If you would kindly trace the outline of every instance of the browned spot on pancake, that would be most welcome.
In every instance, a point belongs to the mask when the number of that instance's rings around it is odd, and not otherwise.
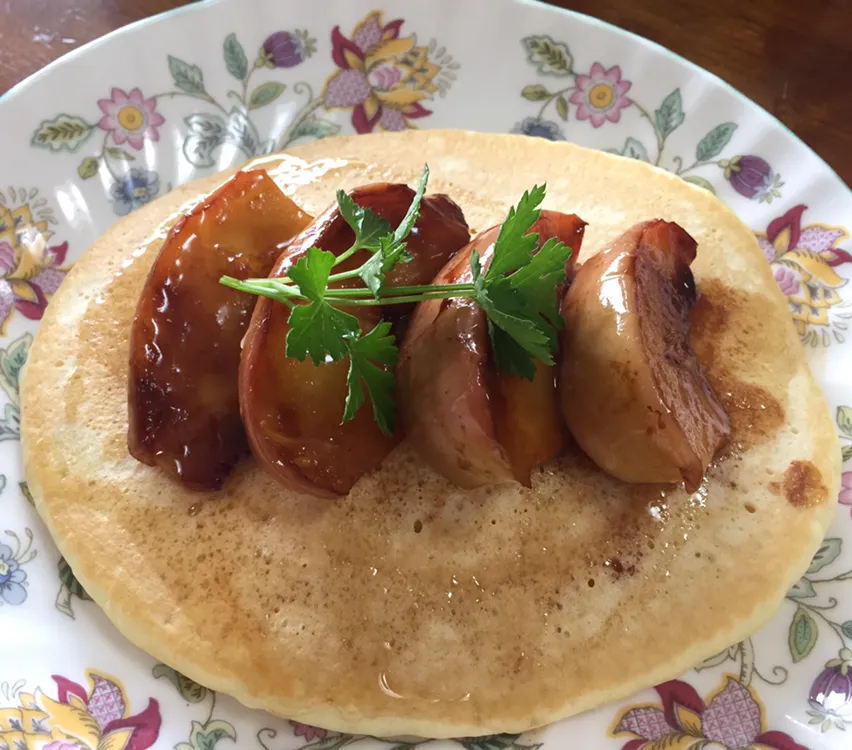
[[[700,285],[700,296],[691,313],[691,344],[703,366],[707,369],[709,381],[722,402],[732,421],[732,451],[744,451],[758,444],[771,440],[786,420],[785,408],[771,392],[746,382],[755,362],[759,362],[783,383],[790,375],[784,346],[779,345],[777,323],[771,301],[759,295],[746,293],[726,286],[711,278]]]
[[[620,579],[623,576],[633,576],[636,572],[636,565],[623,563],[619,557],[613,557],[606,560],[604,564],[616,580]]]
[[[820,504],[826,499],[827,489],[823,482],[819,470],[809,461],[796,460],[791,462],[784,474],[783,483],[773,482],[769,487],[777,494],[782,494],[791,505],[798,507],[810,507]]]

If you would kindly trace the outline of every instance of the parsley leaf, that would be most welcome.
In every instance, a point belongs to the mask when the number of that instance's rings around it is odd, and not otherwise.
[[[291,328],[286,337],[286,355],[303,361],[309,354],[315,366],[324,363],[328,356],[334,361],[340,360],[347,352],[347,338],[360,335],[360,325],[357,318],[332,306],[325,301],[329,274],[335,262],[335,255],[312,246],[288,271],[288,276],[299,288],[300,293],[310,301],[306,304],[300,304],[293,307],[288,322]]]
[[[407,262],[411,261],[411,256],[407,251],[405,241],[419,217],[420,206],[428,183],[429,171],[428,165],[424,165],[424,169],[415,195],[402,221],[392,234],[388,233],[381,237],[373,256],[360,267],[358,274],[372,293],[374,297],[378,298],[383,288],[386,275],[400,262]]]
[[[397,363],[399,352],[391,332],[391,324],[383,321],[362,337],[348,340],[350,363],[347,379],[348,391],[342,423],[351,420],[363,404],[365,386],[373,405],[374,417],[383,433],[392,434],[395,428],[396,404],[393,395],[395,381],[393,371],[388,369]]]
[[[573,251],[554,237],[548,239],[527,264],[516,271],[507,278],[513,287],[521,296],[523,306],[529,316],[539,315],[547,322],[546,329],[553,337],[562,326],[563,322],[560,312],[560,300],[556,292],[565,279],[565,266]],[[557,347],[555,341],[552,351]]]
[[[312,246],[295,264],[288,269],[287,275],[299,288],[300,293],[309,299],[322,301],[324,298],[331,269],[335,263],[335,256],[331,253]]]
[[[523,266],[528,262],[537,245],[538,234],[526,234],[540,216],[539,207],[545,197],[546,185],[536,186],[524,193],[517,206],[510,208],[506,219],[502,226],[494,247],[493,257],[486,274],[487,279],[502,276]]]
[[[379,250],[372,255],[358,270],[358,275],[363,281],[374,297],[378,297],[384,283],[384,258],[383,251]]]
[[[430,174],[428,164],[424,164],[424,168],[414,197],[402,221],[393,234],[393,240],[398,243],[405,239],[411,231],[419,216],[421,202],[425,192]]]
[[[288,320],[291,328],[286,337],[286,355],[304,362],[305,356],[310,355],[314,365],[324,364],[329,357],[333,362],[341,359],[348,353],[348,339],[359,336],[361,331],[358,319],[350,314],[336,308],[324,301],[313,301],[307,304],[294,305]]]
[[[490,322],[510,335],[525,352],[531,357],[542,361],[549,365],[553,365],[550,336],[543,329],[545,322],[532,319],[528,312],[523,296],[511,284],[509,279],[503,278],[487,283],[485,290],[475,292],[474,300],[484,309]]]
[[[339,190],[336,195],[340,214],[355,233],[355,242],[351,252],[361,249],[376,251],[379,247],[379,239],[391,233],[391,224],[371,210],[360,206],[343,190]]]
[[[562,325],[556,289],[565,279],[565,264],[572,251],[555,238],[551,238],[535,253],[539,235],[527,233],[539,216],[538,206],[544,198],[544,187],[537,187],[523,196],[517,207],[511,209],[498,237],[488,269],[483,276],[480,255],[472,253],[470,262],[475,292],[474,299],[486,313],[494,358],[499,370],[507,374],[532,379],[536,371],[535,359],[550,366],[554,364],[553,355],[558,348],[557,331]]]

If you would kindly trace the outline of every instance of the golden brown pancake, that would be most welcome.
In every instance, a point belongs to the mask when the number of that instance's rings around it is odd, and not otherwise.
[[[57,543],[88,592],[127,638],[162,661],[215,690],[286,717],[346,732],[437,737],[524,731],[667,680],[756,630],[772,615],[790,585],[804,572],[832,517],[839,486],[840,452],[825,401],[808,368],[783,297],[751,232],[711,194],[638,161],[538,139],[447,131],[410,132],[323,140],[293,149],[274,177],[306,210],[316,215],[333,200],[335,190],[377,181],[416,181],[425,159],[433,170],[429,188],[453,196],[476,231],[500,221],[526,188],[547,181],[547,208],[576,213],[589,222],[582,252],[586,258],[638,221],[657,217],[680,223],[700,244],[694,270],[701,296],[693,315],[693,344],[734,421],[734,446],[693,496],[671,486],[627,485],[603,474],[576,449],[536,473],[531,491],[514,485],[475,491],[460,491],[426,468],[404,444],[344,499],[328,501],[286,492],[247,458],[218,494],[195,494],[127,455],[128,334],[138,295],[168,227],[182,210],[225,179],[223,173],[180,188],[120,221],[79,260],[49,306],[30,354],[24,381],[22,438],[29,488]]]

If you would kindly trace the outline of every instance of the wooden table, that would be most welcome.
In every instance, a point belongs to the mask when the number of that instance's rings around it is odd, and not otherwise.
[[[593,15],[656,41],[723,78],[777,117],[829,162],[848,184],[852,181],[852,0],[554,0],[556,4]],[[67,51],[130,22],[188,3],[188,0],[5,0],[0,6],[0,93]]]

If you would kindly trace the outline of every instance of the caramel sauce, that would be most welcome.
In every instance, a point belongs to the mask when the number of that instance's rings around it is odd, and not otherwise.
[[[805,508],[820,504],[827,499],[827,490],[819,470],[809,461],[793,460],[784,473],[783,482],[771,482],[770,487],[777,494],[783,494],[784,498],[792,505],[796,507]]]
[[[352,420],[341,424],[348,388],[349,359],[315,365],[309,357],[301,362],[286,355],[289,309],[264,298],[258,302],[245,340],[240,371],[240,399],[242,414],[254,454],[263,467],[289,488],[319,496],[345,495],[362,475],[378,466],[403,436],[400,430],[394,435],[385,435],[376,423],[369,403],[365,403]],[[389,286],[405,286],[429,283],[444,263],[470,239],[461,209],[445,195],[429,195],[422,200],[420,215],[406,242],[411,262],[397,264],[385,280]],[[335,203],[289,244],[275,264],[269,277],[282,277],[313,245],[338,256],[353,245],[355,237]],[[408,185],[382,183],[358,187],[349,194],[358,205],[373,211],[395,227],[402,221],[415,195]],[[371,331],[384,316],[401,326],[413,305],[389,305],[385,307],[349,307],[345,311],[358,317],[362,332]],[[334,272],[358,268],[368,256],[363,250],[342,263]],[[341,286],[364,286],[360,278],[335,283]]]
[[[141,294],[132,327],[128,399],[129,413],[128,448],[135,459],[160,468],[192,490],[218,490],[235,463],[248,449],[240,417],[237,390],[240,343],[248,325],[256,298],[218,284],[223,274],[242,279],[266,276],[280,252],[280,246],[309,223],[311,218],[286,197],[265,172],[239,172],[185,216],[169,232]]]
[[[699,297],[691,312],[691,331],[690,342],[698,357],[707,370],[709,380],[731,419],[732,431],[731,451],[740,453],[773,438],[787,420],[783,405],[764,388],[751,383],[746,379],[755,361],[763,362],[765,367],[772,367],[772,362],[783,358],[783,352],[777,351],[777,340],[762,334],[762,316],[774,314],[767,301],[758,295],[751,295],[728,287],[716,280],[710,280],[699,286]],[[783,373],[786,368],[778,366],[777,373]]]

